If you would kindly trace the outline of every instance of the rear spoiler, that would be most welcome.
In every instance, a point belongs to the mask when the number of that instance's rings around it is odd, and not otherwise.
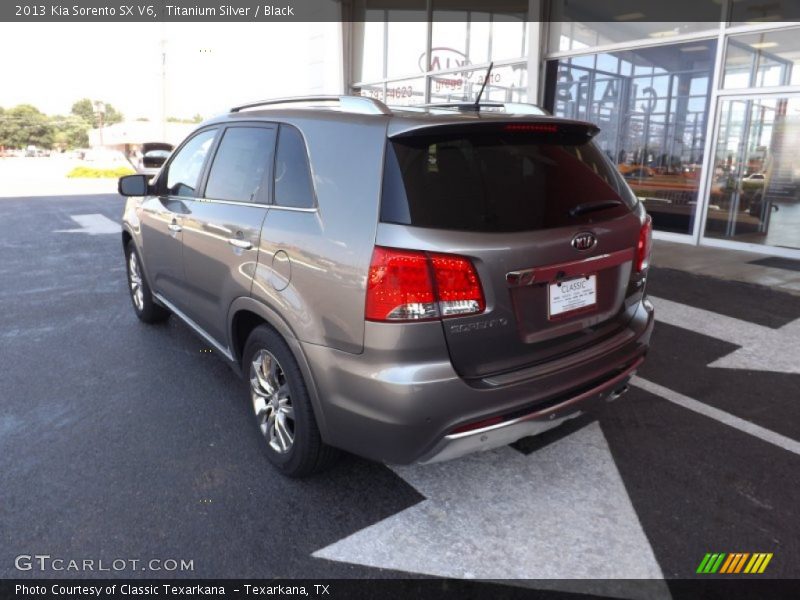
[[[414,125],[394,132],[390,131],[388,135],[389,139],[398,139],[422,136],[456,136],[488,134],[511,134],[529,136],[534,136],[541,141],[552,139],[554,143],[559,142],[567,144],[582,144],[596,136],[601,131],[595,124],[579,121],[548,119],[503,119],[477,120],[431,123],[418,122]]]

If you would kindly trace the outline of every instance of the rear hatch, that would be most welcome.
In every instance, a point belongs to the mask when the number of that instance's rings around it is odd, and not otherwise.
[[[390,136],[387,144],[378,245],[461,255],[471,260],[485,296],[485,310],[479,314],[444,318],[442,322],[453,366],[463,378],[478,378],[510,371],[554,359],[598,343],[620,330],[631,319],[624,300],[641,290],[630,282],[638,277],[634,263],[643,221],[636,199],[607,157],[590,140],[598,130],[590,124],[555,120],[498,122],[492,121],[420,127]]]

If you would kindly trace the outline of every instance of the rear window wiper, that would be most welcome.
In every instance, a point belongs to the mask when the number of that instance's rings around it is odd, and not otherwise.
[[[569,210],[569,216],[574,217],[591,212],[593,212],[608,209],[623,205],[623,202],[619,200],[612,200],[606,200],[595,202],[589,202],[580,204],[575,206]]]

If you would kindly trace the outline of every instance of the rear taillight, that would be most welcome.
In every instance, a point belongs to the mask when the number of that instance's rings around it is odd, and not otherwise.
[[[637,273],[644,271],[649,267],[652,244],[652,218],[647,214],[645,221],[640,230],[639,235],[636,253],[636,258],[635,269]]]
[[[440,312],[442,317],[481,313],[485,308],[485,303],[481,286],[478,276],[470,260],[460,256],[441,254],[431,254],[429,259],[432,265],[436,283],[437,296]]]
[[[470,260],[461,256],[375,247],[369,271],[365,313],[366,319],[376,321],[414,321],[477,314],[485,310],[485,302],[478,276]]]

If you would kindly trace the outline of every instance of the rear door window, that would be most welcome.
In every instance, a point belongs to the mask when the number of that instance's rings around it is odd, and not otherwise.
[[[314,192],[305,143],[300,133],[295,127],[281,124],[278,141],[275,162],[274,203],[279,206],[295,208],[313,208],[315,204]]]
[[[382,221],[437,229],[494,232],[531,231],[583,223],[620,216],[628,212],[637,201],[612,164],[585,135],[549,133],[509,130],[484,130],[471,133],[420,134],[390,139],[387,147],[381,210]],[[619,201],[617,206],[580,215],[570,215],[570,210],[581,203]]]
[[[255,127],[230,127],[226,129],[215,155],[206,184],[205,197],[211,199],[255,203],[265,203],[267,199],[265,184],[269,168],[273,158],[275,139],[274,128]]]

